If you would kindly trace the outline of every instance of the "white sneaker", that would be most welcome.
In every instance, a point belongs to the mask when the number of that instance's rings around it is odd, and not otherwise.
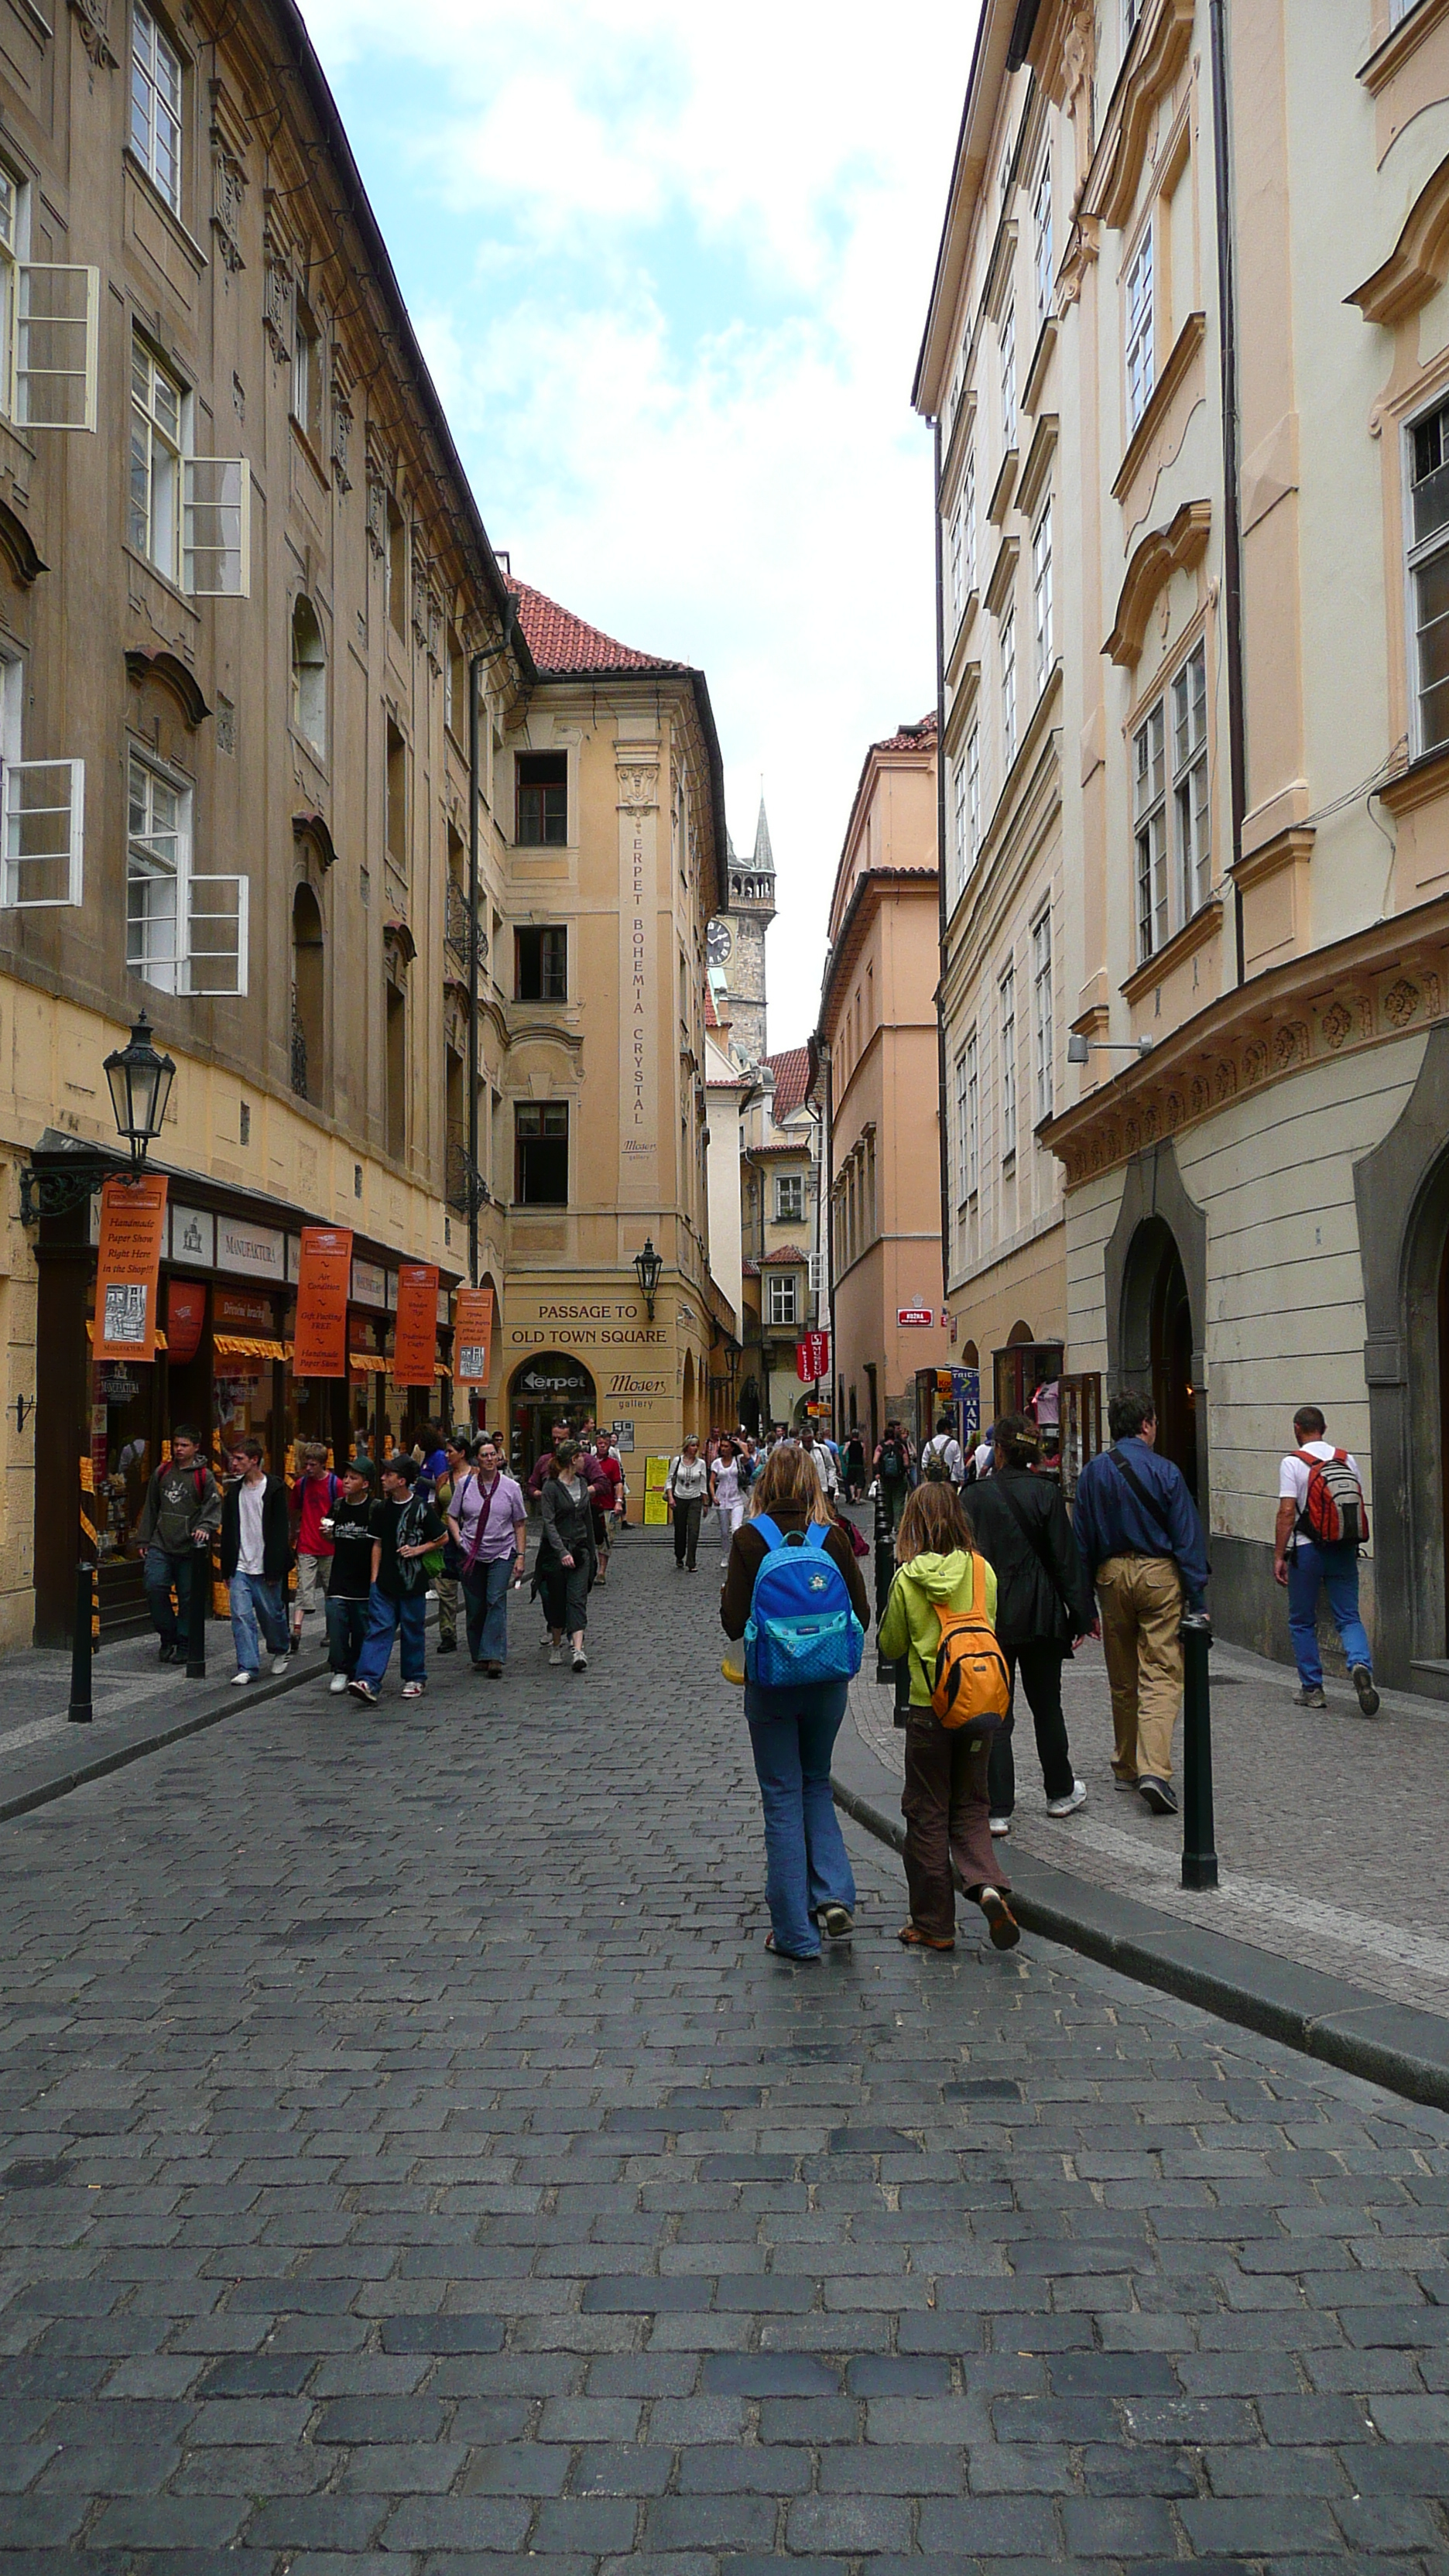
[[[565,1660],[561,1649],[551,1647],[548,1656],[548,1661],[551,1666],[561,1666]]]
[[[1011,1821],[1009,1817],[992,1815],[989,1820],[991,1837],[996,1838],[1007,1838],[1011,1830]]]
[[[290,1665],[290,1655],[287,1650],[272,1658],[270,1669],[274,1676],[287,1672]]]
[[[330,1678],[328,1688],[331,1695],[339,1695],[346,1692],[348,1685],[348,1677],[342,1673],[335,1673]]]
[[[1086,1803],[1088,1793],[1086,1786],[1080,1779],[1075,1779],[1071,1794],[1047,1802],[1047,1814],[1054,1818],[1063,1818],[1075,1812]]]
[[[252,1681],[253,1677],[250,1671],[238,1670],[232,1677],[232,1686],[246,1686]]]
[[[587,1668],[588,1658],[585,1649],[579,1648],[574,1651],[572,1662],[572,1667],[575,1672],[581,1672]]]

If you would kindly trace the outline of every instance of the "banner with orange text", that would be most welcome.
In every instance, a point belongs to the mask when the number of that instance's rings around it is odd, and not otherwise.
[[[127,1359],[149,1363],[155,1357],[159,1271],[166,1220],[168,1182],[164,1176],[147,1175],[134,1183],[117,1176],[106,1179],[102,1187],[93,1352],[96,1361]]]
[[[342,1379],[348,1375],[347,1314],[353,1238],[350,1228],[307,1227],[302,1230],[300,1266],[294,1336],[293,1376],[302,1379]]]
[[[398,1387],[432,1387],[436,1371],[436,1332],[439,1271],[435,1265],[413,1264],[399,1267],[393,1360],[390,1375]]]
[[[494,1300],[492,1287],[459,1288],[454,1297],[454,1332],[453,1373],[455,1385],[486,1389],[490,1372]]]

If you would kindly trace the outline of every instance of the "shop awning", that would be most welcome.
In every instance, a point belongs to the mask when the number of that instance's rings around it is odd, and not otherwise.
[[[361,1374],[379,1374],[386,1373],[389,1363],[386,1357],[370,1353],[353,1352],[349,1354],[349,1370]]]
[[[286,1357],[285,1347],[281,1341],[263,1337],[215,1334],[213,1338],[213,1352],[217,1359],[254,1359],[260,1361],[280,1361]]]
[[[155,1334],[155,1347],[157,1351],[164,1351],[168,1348],[165,1333],[158,1328]],[[85,1327],[88,1340],[94,1342],[95,1330],[92,1319],[87,1319]],[[118,1360],[113,1360],[105,1364],[114,1366],[123,1364]]]

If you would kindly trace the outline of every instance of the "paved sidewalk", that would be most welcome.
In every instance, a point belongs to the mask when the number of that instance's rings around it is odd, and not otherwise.
[[[797,1971],[763,1952],[761,1828],[738,1695],[719,1681],[713,1583],[673,1577],[667,1541],[626,1544],[594,1613],[588,1676],[550,1669],[533,1644],[537,1612],[514,1605],[515,1660],[501,1690],[447,1664],[423,1702],[365,1711],[304,1687],[201,1735],[1,1828],[0,2569],[32,2576],[496,2576],[512,2560],[535,2576],[744,2576],[793,2562],[810,2576],[1057,2569],[1306,2576],[1368,2562],[1383,2576],[1445,2576],[1449,2565],[1449,2123],[1030,1937],[1002,1957],[970,1926],[950,1959],[901,1951],[899,1864],[851,1825],[861,1904],[855,1944]]]

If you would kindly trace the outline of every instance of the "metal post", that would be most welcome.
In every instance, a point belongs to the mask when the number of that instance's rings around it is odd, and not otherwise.
[[[876,1634],[878,1639],[894,1572],[893,1534],[890,1511],[877,1477],[874,1530]],[[877,1683],[889,1685],[895,1678],[896,1667],[877,1652]]]
[[[72,1671],[68,1721],[74,1723],[93,1723],[92,1688],[92,1580],[94,1567],[87,1559],[78,1562],[72,1652]]]
[[[1182,1883],[1185,1888],[1197,1890],[1215,1889],[1219,1883],[1218,1860],[1215,1848],[1209,1676],[1210,1620],[1206,1611],[1185,1612],[1180,1625],[1184,1662],[1184,1770]]]
[[[206,1679],[206,1635],[207,1595],[213,1578],[210,1540],[194,1543],[189,1610],[186,1674],[188,1678]]]

